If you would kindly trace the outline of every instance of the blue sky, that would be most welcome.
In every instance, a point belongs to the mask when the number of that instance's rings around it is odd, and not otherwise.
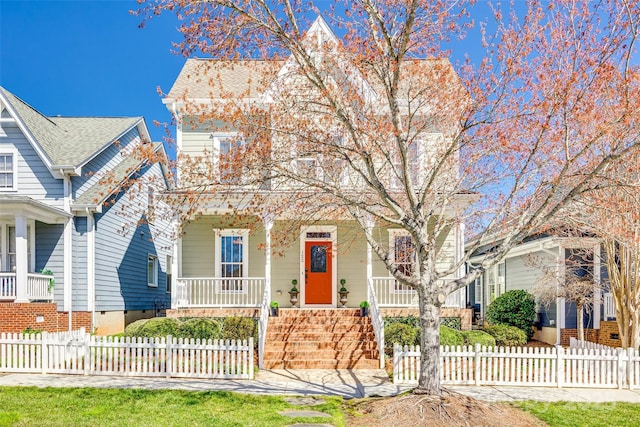
[[[144,116],[154,141],[161,141],[165,131],[153,125],[153,121],[168,122],[172,119],[155,90],[158,86],[167,93],[186,59],[171,53],[171,42],[180,39],[176,20],[169,15],[154,20],[142,30],[138,28],[140,19],[129,14],[129,10],[137,8],[136,2],[129,0],[86,0],[14,1],[0,0],[0,84],[46,115],[79,116]]]

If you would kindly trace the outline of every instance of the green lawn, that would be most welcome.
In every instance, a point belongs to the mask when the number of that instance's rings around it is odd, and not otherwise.
[[[613,426],[620,427],[631,426],[635,427],[640,425],[640,404],[624,403],[598,403],[558,402],[551,403],[545,402],[518,402],[517,406],[531,413],[551,426],[566,427],[571,426],[590,427],[588,426],[598,427]]]
[[[154,391],[143,390],[46,388],[42,389],[27,387],[1,387],[0,392],[0,426],[14,425],[25,426],[165,426],[281,426],[298,423],[330,423],[336,426],[344,426],[342,399],[328,397],[325,404],[311,408],[330,414],[333,418],[291,418],[280,415],[279,411],[290,409],[308,409],[287,404],[281,397],[244,395],[227,392],[191,392],[170,390]]]

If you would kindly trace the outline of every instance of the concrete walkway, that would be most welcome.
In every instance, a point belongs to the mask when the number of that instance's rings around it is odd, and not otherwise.
[[[226,380],[146,378],[140,377],[67,375],[47,374],[0,374],[0,386],[71,387],[118,388],[165,389],[178,389],[192,391],[232,391],[240,393],[279,395],[333,395],[342,396],[346,399],[379,396],[392,396],[411,389],[411,386],[397,386],[390,382],[385,370],[260,370],[254,380]],[[631,390],[580,388],[522,387],[504,386],[448,386],[447,389],[486,401],[506,401],[525,400],[548,401],[593,402],[627,402],[640,403],[640,390]]]

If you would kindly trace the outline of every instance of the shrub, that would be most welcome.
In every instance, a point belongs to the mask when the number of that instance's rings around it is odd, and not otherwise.
[[[257,338],[257,323],[253,318],[237,317],[228,317],[223,319],[222,338],[226,340],[243,340],[252,337]]]
[[[399,323],[408,325],[415,328],[420,328],[420,323],[418,317],[414,316],[406,316],[404,317],[388,317],[384,318],[384,322],[385,328],[393,324]]]
[[[389,325],[385,327],[385,353],[389,355],[393,355],[393,348],[394,344],[398,344],[402,346],[409,345],[416,345],[419,341],[420,333],[419,329],[405,323],[398,322]]]
[[[487,311],[487,319],[490,324],[504,324],[514,326],[525,332],[527,339],[530,339],[533,335],[533,327],[536,315],[535,308],[535,301],[534,296],[523,290],[511,290],[503,294],[490,304]]]
[[[497,346],[521,346],[527,343],[527,336],[522,330],[516,327],[504,324],[499,324],[486,327],[484,331],[494,337]]]
[[[440,326],[440,346],[460,346],[464,345],[464,338],[461,332],[446,326]]]
[[[449,327],[449,328],[457,330],[461,330],[461,318],[459,317],[442,317],[440,320],[440,325],[443,326]]]
[[[165,337],[169,335],[178,336],[179,326],[179,321],[172,318],[153,318],[147,319],[139,320],[128,325],[125,329],[125,336],[146,337]]]
[[[177,332],[177,336],[184,338],[203,339],[218,339],[222,338],[222,326],[220,321],[209,318],[189,318],[191,319],[186,319],[180,322],[178,331]]]
[[[494,347],[496,346],[496,342],[495,338],[491,335],[483,331],[477,330],[473,330],[469,331],[461,331],[464,341],[464,345],[470,346],[474,346],[479,343],[481,346]]]

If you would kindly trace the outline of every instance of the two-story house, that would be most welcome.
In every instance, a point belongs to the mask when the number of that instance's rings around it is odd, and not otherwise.
[[[150,140],[143,117],[47,117],[4,88],[0,88],[0,331],[21,331],[27,328],[54,331],[83,327],[101,334],[122,331],[126,323],[141,317],[150,317],[169,304],[170,280],[167,267],[171,265],[170,236],[160,232],[168,229],[163,220],[147,221],[151,190],[164,191],[169,185],[134,192],[132,188],[124,191],[118,184],[135,178],[145,183],[146,178],[169,176],[162,162],[139,161],[125,154],[135,146]],[[164,151],[163,144],[155,144],[154,149],[162,158]]]
[[[374,315],[393,316],[417,314],[416,292],[399,284],[374,254],[361,228],[350,217],[337,214],[308,214],[301,199],[296,211],[277,215],[252,214],[249,190],[244,186],[237,190],[235,202],[229,197],[216,199],[215,194],[179,225],[181,232],[174,249],[174,291],[170,316],[216,316],[239,315],[261,317],[261,360],[265,367],[377,367],[378,347],[368,345],[375,333],[378,345],[382,343],[382,327]],[[188,59],[163,102],[175,116],[178,165],[177,190],[198,188],[195,157],[204,157],[213,175],[202,174],[227,185],[232,178],[224,176],[225,155],[252,138],[227,123],[205,118],[207,106],[223,105],[227,102],[272,102],[274,90],[304,94],[296,84],[296,63],[291,59],[280,61],[224,61],[212,59]],[[358,191],[357,186],[344,171],[332,178],[321,156],[304,154],[296,143],[275,136],[264,155],[307,171],[312,179],[333,179]],[[391,251],[395,264],[409,271],[414,258],[408,233],[378,222],[372,225],[373,231]],[[462,257],[463,227],[457,226],[442,234],[438,247],[438,257],[443,267]],[[354,318],[355,310],[342,309],[341,292],[343,286],[349,291],[344,306],[356,309],[364,300],[371,305],[375,332],[368,323],[337,327],[336,319],[344,316]],[[375,87],[347,64],[340,64],[349,69],[343,72],[332,70],[336,82],[355,85],[362,96],[376,98]],[[465,310],[465,288],[448,296],[442,316],[463,317],[463,324],[470,324],[469,310]],[[253,191],[263,204],[281,197],[289,197],[286,182],[274,178]],[[336,37],[321,17],[306,32],[310,44],[331,42]],[[428,163],[426,147],[418,147],[411,155],[413,165]],[[271,300],[280,306],[281,318],[266,319],[264,314]],[[373,349],[370,353],[357,353],[339,342],[358,341],[358,349]],[[451,71],[451,65],[445,60],[423,60],[420,65],[436,64]],[[272,123],[279,120],[295,123],[296,115],[269,117]],[[439,134],[435,129],[429,137],[438,141]],[[290,297],[293,285],[297,292],[295,300]],[[308,353],[295,353],[292,348],[305,349]],[[240,216],[238,205],[247,204]],[[301,310],[281,310],[294,306]],[[291,155],[294,145],[298,151]]]

